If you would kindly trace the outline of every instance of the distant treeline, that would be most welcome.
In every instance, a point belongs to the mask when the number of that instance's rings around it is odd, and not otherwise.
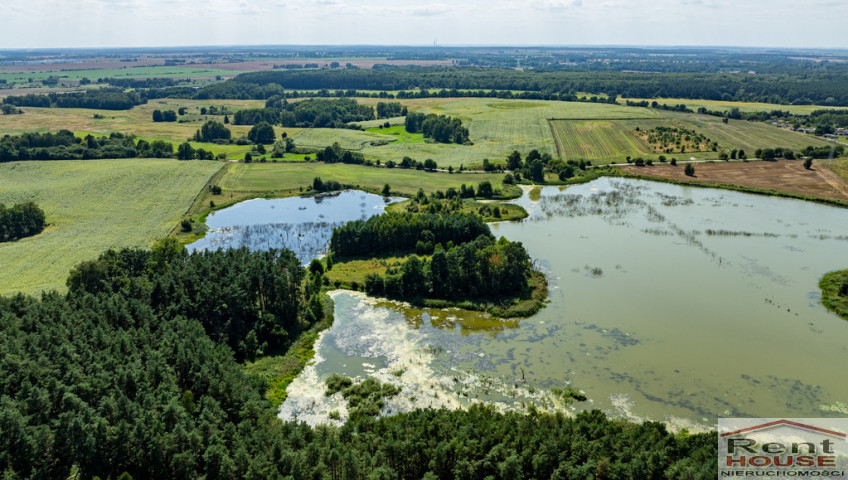
[[[0,139],[0,162],[24,160],[79,160],[109,158],[168,158],[173,156],[173,144],[161,140],[148,141],[113,131],[109,136],[96,137],[89,135],[83,138],[75,137],[72,131],[62,130],[55,133],[27,133],[17,136],[6,135]]]
[[[463,126],[460,119],[443,115],[417,113],[413,112],[407,114],[405,122],[405,127],[408,133],[422,133],[425,138],[430,138],[440,143],[470,144],[468,129]]]
[[[202,88],[197,93],[197,98],[267,98],[286,90],[341,90],[412,91],[420,89],[445,89],[445,96],[452,90],[489,90],[535,92],[539,98],[561,99],[561,95],[575,95],[579,92],[603,93],[611,97],[620,96],[631,98],[680,98],[796,104],[848,105],[848,92],[844,87],[844,73],[829,70],[807,71],[802,74],[782,73],[753,75],[745,73],[642,73],[607,71],[524,71],[503,68],[451,67],[400,67],[362,70],[350,69],[333,69],[290,71],[270,71],[246,73],[225,82]],[[506,93],[498,92],[491,95],[524,98],[521,93]]]
[[[84,92],[37,94],[30,94],[19,96],[9,96],[3,99],[3,103],[20,107],[65,108],[79,108],[113,110],[126,110],[147,102],[151,97],[149,92],[143,96],[137,92],[126,92],[118,88],[91,89]]]
[[[321,97],[365,97],[385,99],[456,98],[486,98],[542,100],[600,103],[615,103],[615,98],[602,96],[580,95],[572,93],[555,93],[536,91],[527,91],[515,92],[507,90],[493,90],[485,89],[471,90],[445,89],[413,90],[393,92],[386,91],[366,92],[355,89],[321,89],[317,91],[301,90],[288,90],[277,84],[258,85],[254,84],[235,84],[228,81],[208,86],[196,91],[177,87],[170,89],[170,96],[175,98],[210,99],[255,99],[260,100],[278,96],[290,99]]]
[[[181,83],[188,83],[191,79],[155,78],[109,78],[98,79],[98,83],[107,83],[115,87],[119,87],[125,89],[131,88],[136,89],[147,89],[171,87],[177,86]]]
[[[482,235],[491,237],[491,230],[478,216],[467,214],[452,214],[448,215],[399,213],[392,212],[364,220],[353,221],[334,229],[329,247],[335,256],[342,257],[373,256],[395,252],[413,252],[420,240],[430,243],[431,247],[437,244],[459,244],[471,241]]]
[[[302,101],[289,103],[281,96],[277,95],[270,98],[266,101],[266,107],[262,109],[250,109],[237,111],[233,119],[233,124],[240,125],[253,125],[263,121],[273,125],[280,125],[286,127],[313,128],[348,128],[348,123],[371,120],[375,119],[374,107],[362,105],[350,98],[328,99],[307,99]]]
[[[42,209],[33,202],[29,201],[24,203],[16,204],[8,208],[0,202],[0,242],[12,241],[38,234],[44,229],[45,223],[45,215]]]

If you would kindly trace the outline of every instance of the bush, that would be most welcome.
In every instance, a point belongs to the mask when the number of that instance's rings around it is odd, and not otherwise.
[[[685,175],[690,176],[694,176],[695,172],[695,166],[691,163],[687,163],[685,167],[684,166],[684,171]]]

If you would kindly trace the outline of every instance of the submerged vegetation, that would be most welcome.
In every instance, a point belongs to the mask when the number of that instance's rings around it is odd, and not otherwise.
[[[370,378],[354,383],[352,379],[336,374],[332,374],[325,381],[327,388],[325,395],[329,396],[338,393],[347,401],[349,414],[349,418],[354,420],[361,417],[376,417],[384,407],[384,399],[392,397],[401,392],[401,387],[390,384],[381,383],[377,380]]]

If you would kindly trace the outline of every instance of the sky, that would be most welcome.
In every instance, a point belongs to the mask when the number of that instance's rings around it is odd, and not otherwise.
[[[440,45],[586,45],[752,46],[810,48],[848,48],[848,0],[437,0],[431,2],[413,0],[0,0],[0,49],[24,48],[237,45],[432,45],[435,40]]]

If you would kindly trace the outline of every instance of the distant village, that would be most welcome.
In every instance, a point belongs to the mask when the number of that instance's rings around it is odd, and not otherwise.
[[[814,134],[815,130],[814,128],[809,128],[803,127],[795,128],[787,123],[781,122],[772,122],[772,125],[791,130],[803,133],[810,134]],[[826,138],[837,139],[841,136],[848,137],[848,128],[840,128],[835,128],[835,132],[831,134],[826,134],[822,136]]]

